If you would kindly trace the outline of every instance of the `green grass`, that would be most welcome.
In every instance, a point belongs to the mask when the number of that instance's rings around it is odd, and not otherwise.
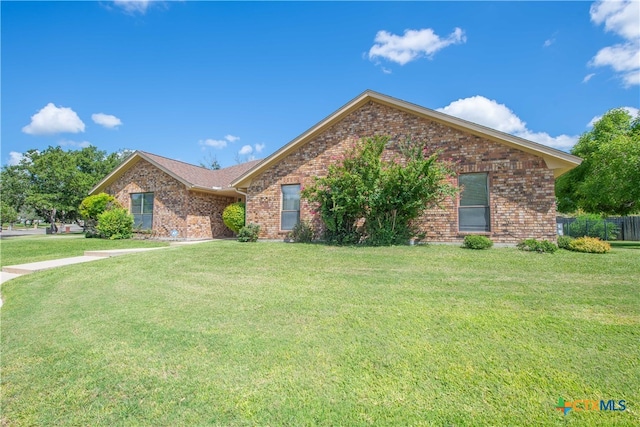
[[[2,423],[9,425],[337,425],[352,426],[363,425],[510,425],[640,425],[640,288],[640,259],[637,251],[614,248],[610,254],[598,255],[560,251],[552,255],[523,252],[508,248],[475,251],[449,246],[375,248],[347,248],[261,242],[254,244],[220,241],[69,266],[18,278],[2,285]],[[571,412],[566,416],[553,408],[558,399],[627,400],[626,412]]]
[[[132,240],[118,240],[88,239],[78,233],[73,235],[60,235],[17,237],[6,237],[0,240],[0,266],[4,266],[28,263],[68,257],[82,256],[86,250],[99,250],[167,246],[167,242]]]

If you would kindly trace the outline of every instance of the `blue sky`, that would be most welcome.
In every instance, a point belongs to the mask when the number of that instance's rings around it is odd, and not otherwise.
[[[367,89],[435,109],[567,151],[594,118],[615,107],[640,107],[640,3],[636,0],[621,2],[259,2],[1,2],[1,109],[2,164],[12,164],[27,150],[59,145],[72,150],[90,143],[103,150],[138,149],[196,164],[213,156],[224,166],[270,154]]]

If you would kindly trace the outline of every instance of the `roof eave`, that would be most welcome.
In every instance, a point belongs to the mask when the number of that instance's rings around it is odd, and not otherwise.
[[[103,190],[110,184],[119,178],[125,172],[136,164],[141,160],[145,160],[154,166],[178,181],[188,188],[193,187],[193,184],[169,170],[148,156],[143,152],[135,151],[119,166],[96,185],[89,193],[91,195]]]
[[[111,183],[121,176],[127,170],[134,165],[141,159],[141,155],[137,150],[128,156],[119,166],[106,176],[97,184],[89,191],[89,195],[93,195],[98,193],[102,191]]]

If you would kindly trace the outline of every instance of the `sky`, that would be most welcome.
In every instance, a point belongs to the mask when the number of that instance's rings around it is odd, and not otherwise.
[[[215,2],[197,1],[1,2],[1,164],[16,164],[26,150],[60,146],[68,150],[93,145],[109,153],[123,149],[141,150],[195,164],[205,163],[214,158],[224,167],[251,159],[266,157],[368,89],[462,118],[565,151],[606,111],[623,106],[636,115],[640,104],[640,0],[613,2]]]

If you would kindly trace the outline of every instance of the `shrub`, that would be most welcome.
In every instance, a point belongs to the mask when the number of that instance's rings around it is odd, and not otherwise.
[[[96,229],[96,225],[100,214],[115,207],[122,207],[114,197],[105,193],[99,193],[99,194],[86,197],[81,203],[78,210],[85,222],[86,236],[87,238],[98,237],[98,233]]]
[[[222,216],[224,224],[232,231],[237,234],[245,225],[245,204],[242,202],[238,202],[231,204],[224,209]]]
[[[557,251],[558,247],[556,244],[547,240],[543,240],[539,241],[535,239],[531,238],[522,241],[517,244],[517,248],[521,250],[542,253],[553,253]]]
[[[99,193],[99,194],[86,197],[81,203],[78,210],[81,216],[85,219],[92,219],[97,220],[97,217],[106,210],[108,210],[113,207],[121,207],[120,205],[114,197],[105,193]]]
[[[248,224],[240,229],[237,237],[239,242],[257,242],[260,229],[260,227],[258,224]]]
[[[468,235],[464,237],[463,248],[474,249],[485,249],[492,248],[493,244],[492,240],[485,236],[479,235]]]
[[[569,249],[569,244],[574,240],[571,236],[559,236],[557,240],[558,244],[558,247],[564,249]]]
[[[576,217],[574,222],[570,223],[568,229],[568,233],[570,236],[577,237],[587,236],[592,237],[597,237],[602,240],[616,240],[617,236],[619,233],[619,227],[614,223],[608,222],[599,215],[595,214],[584,214]]]
[[[346,245],[359,244],[378,246],[404,244],[416,233],[415,221],[428,209],[435,206],[447,197],[455,195],[458,189],[450,181],[454,174],[451,165],[438,159],[437,153],[431,154],[433,150],[426,142],[414,141],[394,141],[384,135],[361,139],[348,149],[342,159],[330,165],[325,177],[315,179],[314,183],[301,191],[301,198],[307,200],[317,211],[323,223],[325,241],[330,244]],[[397,153],[395,157],[388,159],[383,153],[387,147]]]
[[[115,209],[107,210],[98,216],[98,223],[95,228],[102,237],[112,239],[126,239],[132,237],[134,217],[123,208],[113,208]]]
[[[610,251],[611,247],[609,243],[593,237],[583,237],[572,240],[569,244],[569,249],[573,251],[589,253],[606,253]]]
[[[294,227],[290,233],[289,232],[288,238],[297,243],[312,243],[314,236],[314,231],[312,227],[308,222],[304,221],[300,221]]]

